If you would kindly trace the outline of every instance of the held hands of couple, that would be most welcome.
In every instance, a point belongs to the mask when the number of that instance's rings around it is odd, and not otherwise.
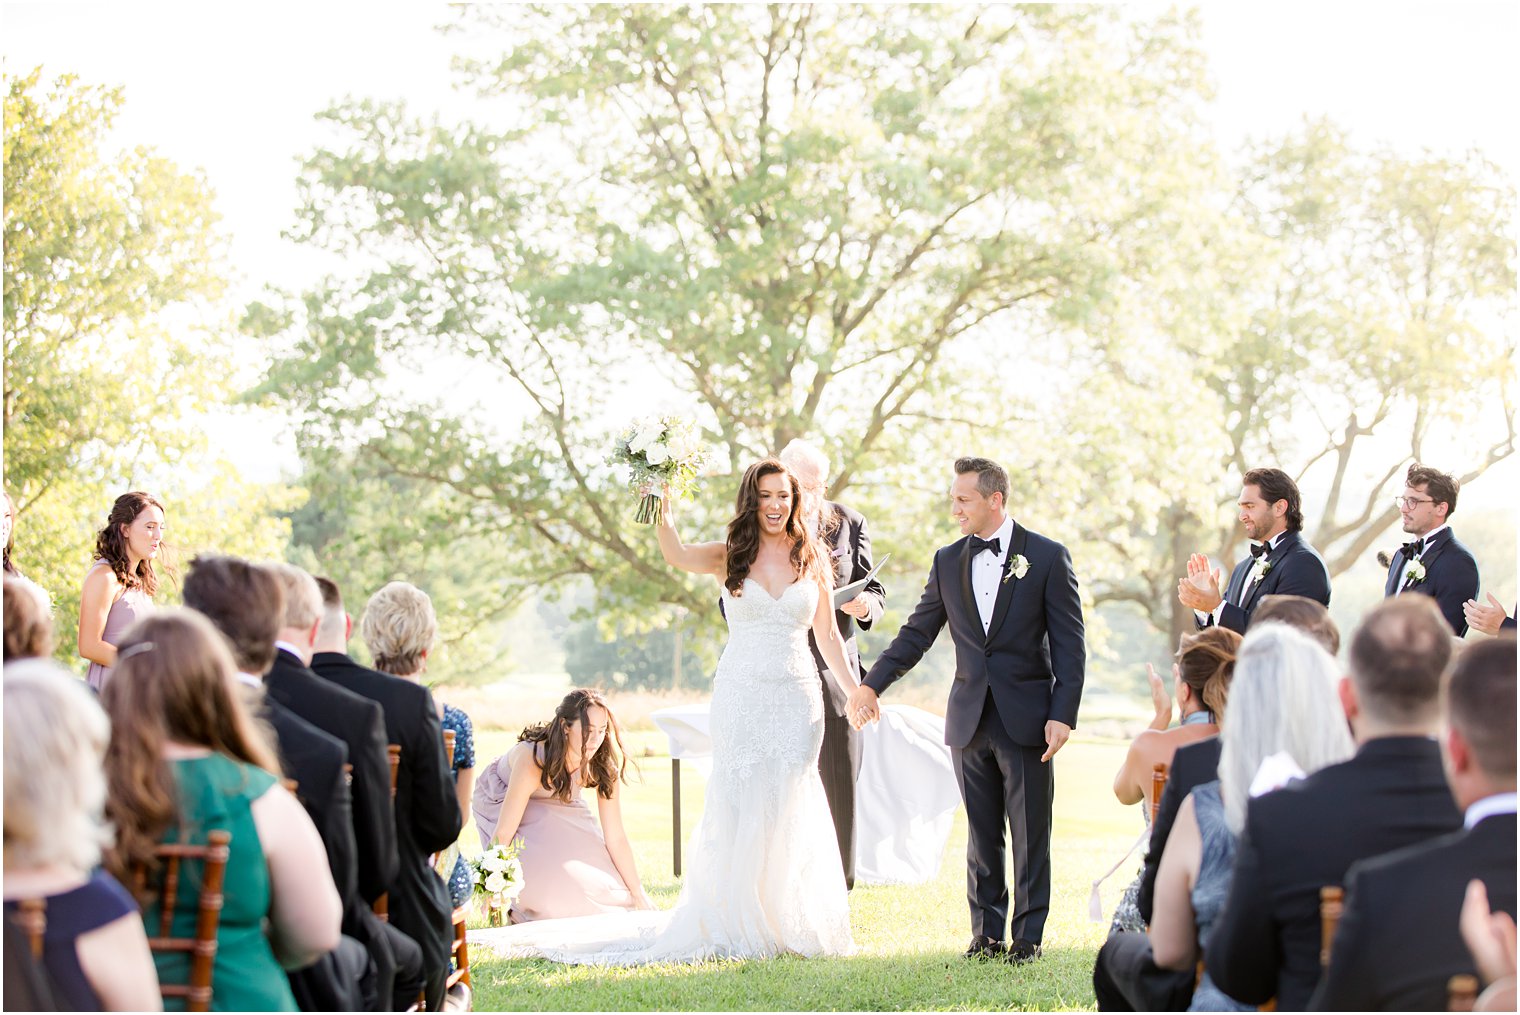
[[[1178,582],[1178,599],[1184,606],[1208,614],[1218,607],[1223,600],[1221,589],[1222,572],[1218,569],[1210,570],[1208,558],[1204,554],[1193,553],[1187,563],[1187,576]]]
[[[846,706],[846,716],[854,729],[861,729],[868,722],[879,721],[880,714],[876,691],[861,683],[849,695]]]

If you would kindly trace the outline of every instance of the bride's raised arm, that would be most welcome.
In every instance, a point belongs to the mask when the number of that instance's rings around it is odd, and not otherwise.
[[[666,562],[677,568],[699,574],[721,575],[725,572],[726,542],[715,542],[683,544],[674,527],[672,499],[667,492],[664,496],[660,522],[657,527],[659,545]]]
[[[820,592],[812,624],[812,631],[820,651],[834,681],[844,694],[848,695],[859,686],[858,676],[854,668],[850,666],[838,628],[833,605],[833,592],[828,582],[820,578],[818,581]]]

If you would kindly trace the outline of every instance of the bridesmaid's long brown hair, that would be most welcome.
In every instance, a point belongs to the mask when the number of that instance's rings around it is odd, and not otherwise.
[[[577,719],[581,722],[582,785],[596,788],[600,797],[611,798],[616,782],[626,779],[627,755],[620,738],[620,730],[613,712],[600,690],[582,688],[572,691],[563,698],[549,722],[532,724],[524,729],[517,740],[543,746],[540,784],[563,802],[569,802],[573,789],[572,776],[567,764],[570,728]],[[593,706],[606,710],[608,726],[606,737],[594,755],[588,759],[585,752],[589,734],[587,712]]]
[[[797,578],[819,577],[832,586],[832,570],[822,565],[823,557],[803,521],[800,489],[795,477],[775,458],[766,458],[750,466],[744,474],[736,499],[735,515],[728,525],[725,587],[736,598],[742,596],[742,586],[758,554],[760,535],[758,516],[760,480],[769,475],[780,474],[786,476],[791,490],[791,508],[783,531],[792,543],[790,558]]]

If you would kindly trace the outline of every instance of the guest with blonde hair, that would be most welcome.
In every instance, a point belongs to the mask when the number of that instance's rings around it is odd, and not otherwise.
[[[112,844],[111,829],[104,819],[106,781],[102,767],[111,726],[93,695],[75,678],[49,661],[33,658],[6,665],[3,684],[4,760],[4,895],[7,920],[14,920],[22,900],[43,900],[45,921],[42,960],[62,1010],[163,1010],[158,981],[138,907],[122,884],[99,867],[102,852]],[[7,641],[10,636],[11,579],[6,579]]]

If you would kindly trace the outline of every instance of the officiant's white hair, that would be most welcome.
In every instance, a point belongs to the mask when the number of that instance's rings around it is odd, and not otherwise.
[[[799,438],[794,438],[778,453],[777,458],[789,471],[796,472],[798,467],[805,465],[815,468],[821,481],[826,482],[830,475],[831,463],[826,454],[814,444]]]
[[[1229,707],[1221,722],[1220,791],[1228,827],[1238,835],[1244,827],[1250,787],[1265,759],[1284,752],[1306,775],[1350,757],[1354,746],[1335,688],[1338,678],[1335,661],[1321,645],[1303,633],[1282,623],[1254,623],[1239,647],[1229,695]]]

